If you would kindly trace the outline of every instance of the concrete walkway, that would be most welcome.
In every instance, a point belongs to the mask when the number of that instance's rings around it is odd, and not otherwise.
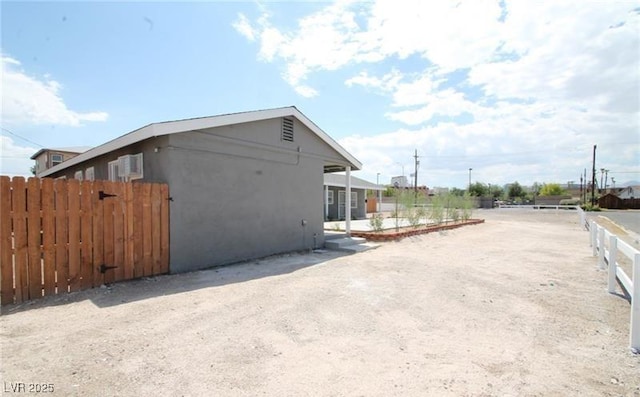
[[[370,225],[370,219],[364,220],[351,220],[351,231],[369,231],[373,230]],[[346,221],[332,221],[324,223],[324,230],[337,230],[344,231],[346,227]],[[392,229],[396,227],[396,218],[384,218],[383,223],[383,230]],[[398,218],[398,227],[406,227],[411,226],[409,222],[406,218]],[[420,223],[424,223],[424,219],[423,221]]]

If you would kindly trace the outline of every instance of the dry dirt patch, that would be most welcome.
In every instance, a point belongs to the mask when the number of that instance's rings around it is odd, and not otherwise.
[[[628,351],[629,303],[622,298],[606,294],[606,274],[597,270],[588,242],[588,234],[580,229],[577,214],[551,211],[494,210],[477,212],[474,216],[487,219],[484,224],[387,243],[376,250],[349,256],[333,253],[285,256],[218,269],[119,284],[112,287],[48,299],[6,313],[1,317],[2,377],[4,385],[17,383],[53,383],[57,395],[336,395],[515,395],[640,395],[640,358]]]

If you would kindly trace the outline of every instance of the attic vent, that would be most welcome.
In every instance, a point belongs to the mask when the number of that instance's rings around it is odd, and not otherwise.
[[[293,119],[289,118],[283,118],[282,121],[282,132],[281,139],[284,141],[293,142],[294,140],[294,126]]]

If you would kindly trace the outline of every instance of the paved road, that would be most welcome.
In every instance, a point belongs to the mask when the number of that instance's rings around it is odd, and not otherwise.
[[[623,227],[628,231],[632,232],[636,234],[640,234],[640,211],[632,210],[609,210],[605,211],[592,213],[591,214],[595,216],[604,216],[610,219],[610,220]]]

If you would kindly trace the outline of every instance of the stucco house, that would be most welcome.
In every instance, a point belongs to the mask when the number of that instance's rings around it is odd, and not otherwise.
[[[66,148],[45,148],[41,149],[30,158],[35,161],[35,174],[38,175],[46,170],[72,158],[91,149],[91,147],[70,147]]]
[[[172,198],[170,212],[170,272],[176,273],[236,262],[284,252],[322,247],[324,243],[323,177],[325,173],[344,172],[361,169],[362,164],[296,108],[278,108],[150,124],[76,156],[40,173],[41,177],[83,178],[89,173],[94,179],[154,182],[167,183]]]
[[[324,174],[325,202],[325,220],[329,221],[336,220],[344,220],[346,216],[346,188],[347,182],[346,175],[340,174]],[[379,191],[384,191],[384,187],[353,176],[351,176],[351,190],[349,202],[351,209],[351,219],[366,219],[366,213],[367,191],[375,191],[377,196]]]
[[[620,188],[616,194],[619,198],[623,199],[627,199],[640,198],[640,186],[626,186],[628,187]]]

